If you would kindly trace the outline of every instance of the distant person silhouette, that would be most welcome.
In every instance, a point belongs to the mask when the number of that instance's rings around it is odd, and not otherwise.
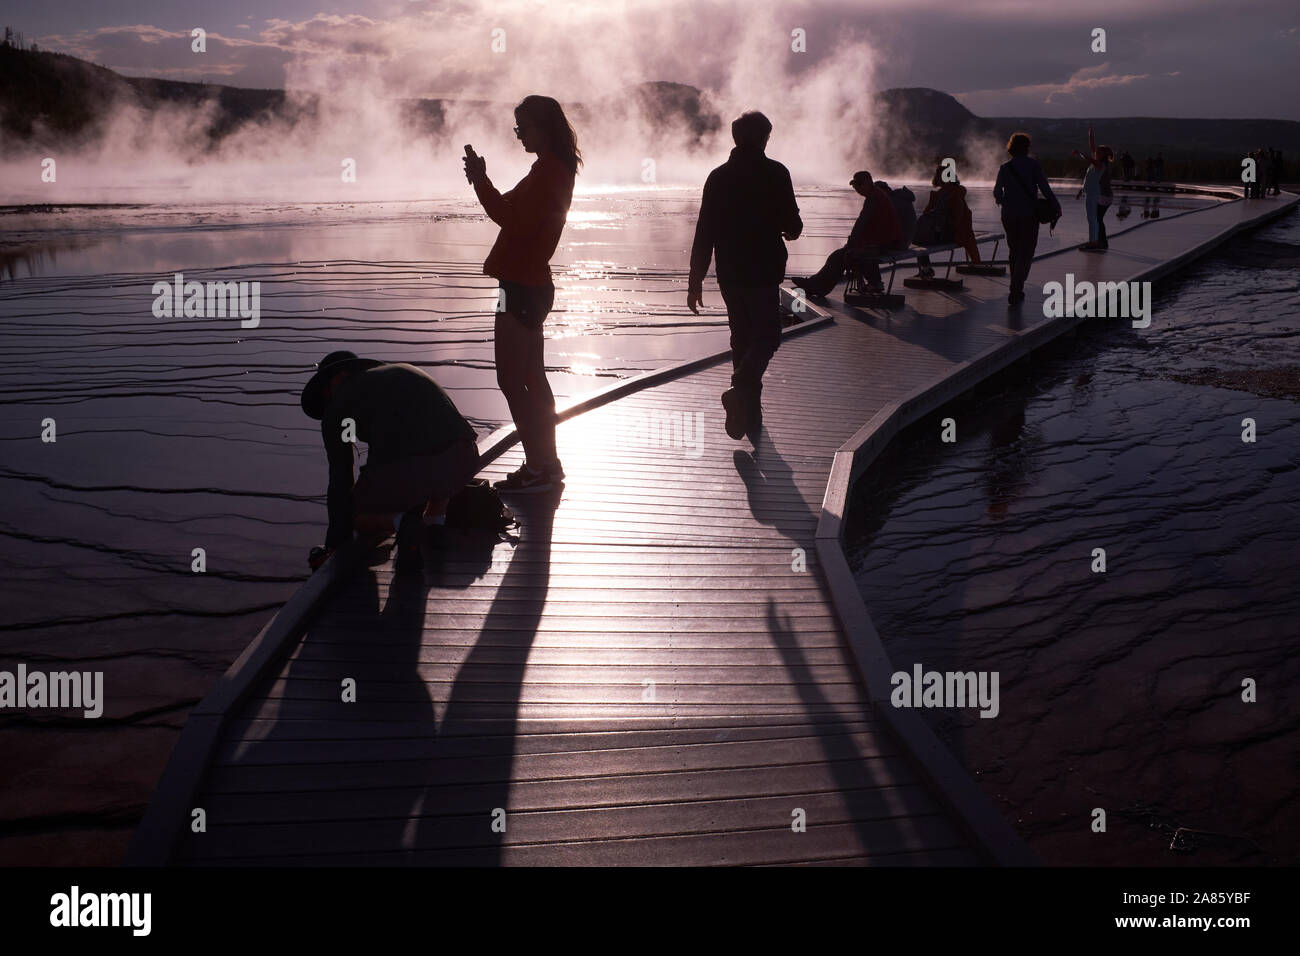
[[[763,374],[781,342],[780,285],[785,276],[787,253],[783,240],[797,240],[803,228],[788,168],[764,154],[773,125],[762,113],[750,111],[733,120],[731,131],[735,145],[727,162],[713,170],[705,181],[691,255],[687,299],[688,306],[695,315],[702,303],[702,283],[715,253],[717,281],[728,313],[733,367],[731,386],[722,395],[727,434],[735,440],[758,431],[762,419],[761,396]]]
[[[1131,154],[1126,149],[1121,155],[1120,159],[1125,180],[1133,180],[1136,163]]]
[[[999,168],[993,192],[995,201],[1001,208],[1001,219],[1008,246],[1008,260],[1010,279],[1009,305],[1015,306],[1025,300],[1024,288],[1033,259],[1039,232],[1039,220],[1036,209],[1039,193],[1051,203],[1054,215],[1053,223],[1061,216],[1061,208],[1037,160],[1029,156],[1031,141],[1027,133],[1017,132],[1010,137],[1006,147],[1011,158]]]
[[[1156,180],[1159,182],[1165,181],[1165,167],[1163,154],[1158,152],[1154,161],[1154,171]]]
[[[819,297],[827,295],[844,276],[846,257],[850,251],[860,252],[868,257],[886,249],[906,248],[902,223],[890,193],[873,180],[870,171],[858,171],[848,183],[863,199],[863,205],[844,246],[832,252],[819,272],[807,278],[794,277],[791,281],[796,288],[801,288],[810,296]],[[883,293],[883,283],[877,262],[867,258],[861,264],[869,290]]]
[[[354,532],[382,538],[393,530],[394,516],[401,516],[397,539],[397,570],[410,570],[422,565],[419,548],[421,523],[440,524],[450,497],[464,487],[477,471],[479,459],[474,431],[444,391],[429,375],[412,365],[360,358],[350,351],[335,351],[324,357],[301,393],[300,404],[307,416],[320,421],[329,466],[328,503],[329,525],[324,548],[315,549],[309,562],[315,570],[338,548],[352,541]],[[367,444],[367,460],[353,484],[355,441]]]
[[[1088,159],[1088,164],[1084,177],[1084,182],[1079,194],[1084,196],[1089,230],[1089,241],[1080,247],[1089,250],[1104,250],[1109,247],[1104,222],[1104,216],[1113,199],[1111,183],[1110,167],[1113,151],[1106,145],[1096,145],[1092,126],[1088,129],[1089,143],[1089,155],[1085,157],[1075,149],[1073,155]]]
[[[544,492],[564,483],[565,474],[556,449],[556,406],[545,372],[543,324],[554,303],[554,291],[549,262],[558,244],[570,208],[577,169],[582,162],[576,135],[558,102],[548,96],[528,95],[515,109],[515,132],[525,151],[538,155],[528,174],[512,189],[502,195],[487,177],[485,160],[466,146],[465,173],[489,217],[502,228],[483,266],[483,273],[499,280],[500,287],[494,334],[497,381],[507,401],[525,453],[525,463],[494,486],[505,492]]]

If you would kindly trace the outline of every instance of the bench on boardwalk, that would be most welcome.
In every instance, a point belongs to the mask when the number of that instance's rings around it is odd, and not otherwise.
[[[959,291],[964,288],[962,279],[950,276],[954,268],[960,274],[1000,276],[1005,274],[1006,266],[995,262],[999,242],[1005,238],[1003,233],[975,233],[976,244],[994,242],[993,254],[990,261],[981,263],[954,263],[955,251],[963,247],[958,243],[944,243],[926,246],[913,245],[905,249],[879,251],[868,256],[853,249],[845,255],[845,268],[848,279],[844,294],[844,302],[854,305],[884,308],[900,308],[904,302],[903,296],[892,292],[895,275],[899,263],[915,260],[922,255],[934,256],[949,252],[944,277],[908,277],[902,283],[909,288],[936,289]],[[870,262],[889,267],[889,280],[884,293],[871,292],[863,275],[863,266]]]

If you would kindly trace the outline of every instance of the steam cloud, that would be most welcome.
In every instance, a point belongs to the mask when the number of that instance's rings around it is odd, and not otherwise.
[[[10,202],[127,201],[360,201],[443,197],[467,190],[461,170],[462,145],[469,142],[488,160],[488,173],[503,188],[514,183],[531,161],[513,136],[513,106],[530,92],[555,96],[567,109],[578,133],[586,164],[578,187],[642,186],[643,160],[652,159],[659,185],[698,185],[732,148],[728,121],[744,109],[762,109],[775,125],[768,153],[788,165],[797,183],[841,183],[852,169],[871,168],[872,103],[877,55],[866,36],[810,29],[806,52],[792,52],[792,31],[802,26],[799,6],[767,0],[751,3],[632,0],[556,8],[529,0],[454,1],[436,6],[421,2],[397,4],[387,20],[320,15],[298,24],[272,20],[259,41],[293,52],[285,67],[288,117],[249,122],[212,146],[203,135],[216,108],[167,104],[153,111],[119,102],[103,124],[103,137],[72,152],[57,150],[10,157],[2,167]],[[684,119],[649,116],[622,93],[638,82],[676,81],[701,88],[701,110],[718,114],[723,123],[712,132],[692,130]],[[412,125],[408,101],[420,97],[444,99],[444,127],[440,137]],[[40,183],[39,162],[44,154],[58,161],[58,183]],[[341,162],[347,156],[357,163],[357,183],[341,183]],[[506,52],[492,53],[492,30],[504,29]],[[209,34],[209,51],[219,53],[227,41]],[[178,33],[169,42],[189,46],[188,33]]]

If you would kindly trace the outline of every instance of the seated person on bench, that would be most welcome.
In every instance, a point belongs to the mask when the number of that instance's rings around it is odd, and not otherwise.
[[[939,232],[937,240],[927,240],[923,221],[914,241],[919,245],[934,245],[954,243],[964,248],[970,264],[979,264],[981,260],[973,229],[972,213],[966,201],[967,190],[959,181],[945,182],[942,177],[944,166],[938,165],[932,179],[933,190],[922,216],[929,215],[938,221]],[[919,278],[933,278],[935,274],[928,255],[922,254],[917,257]]]
[[[865,258],[861,265],[870,292],[883,292],[884,288],[877,262],[873,258],[885,250],[905,249],[900,219],[889,194],[875,186],[868,171],[858,171],[849,184],[864,198],[863,207],[848,238],[847,244],[831,253],[822,269],[816,275],[806,278],[794,277],[791,281],[796,288],[801,288],[810,296],[826,296],[844,276],[846,256],[850,251]]]

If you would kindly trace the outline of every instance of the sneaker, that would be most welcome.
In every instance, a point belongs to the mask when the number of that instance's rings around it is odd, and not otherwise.
[[[525,463],[520,468],[492,485],[500,493],[538,493],[552,490],[556,486],[562,484],[565,476],[561,466],[557,462],[551,468],[535,471]]]
[[[722,393],[721,401],[726,413],[725,429],[729,437],[735,440],[743,439],[747,430],[747,412],[745,398],[735,387],[728,389]]]

